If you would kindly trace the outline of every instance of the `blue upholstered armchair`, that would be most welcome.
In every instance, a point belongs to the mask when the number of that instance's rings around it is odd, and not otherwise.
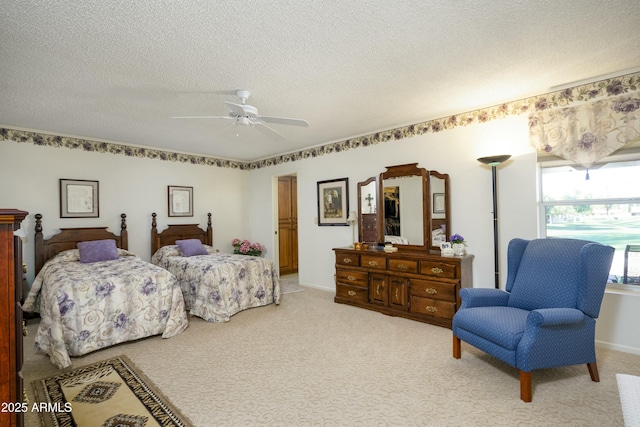
[[[530,240],[515,239],[510,242],[508,249],[508,271],[506,290],[483,288],[464,288],[460,290],[461,306],[453,318],[453,357],[461,358],[461,340],[520,370],[520,398],[527,403],[532,400],[532,370],[580,364],[587,364],[592,381],[599,382],[595,351],[595,328],[614,252],[612,247],[578,239],[546,238]]]

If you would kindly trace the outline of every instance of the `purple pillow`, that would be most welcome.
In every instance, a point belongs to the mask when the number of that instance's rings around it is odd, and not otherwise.
[[[80,258],[80,262],[85,263],[90,263],[102,261],[115,260],[119,258],[118,251],[114,239],[107,239],[105,240],[88,241],[76,243],[79,250]]]
[[[184,240],[177,240],[176,243],[183,255],[183,256],[188,257],[198,255],[208,255],[208,252],[202,243],[199,239],[186,239]]]

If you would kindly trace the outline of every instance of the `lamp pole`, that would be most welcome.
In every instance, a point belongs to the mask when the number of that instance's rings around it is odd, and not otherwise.
[[[494,261],[495,283],[495,288],[500,289],[499,267],[498,232],[498,218],[497,195],[497,166],[509,159],[512,155],[500,155],[498,156],[493,156],[478,158],[478,161],[491,167],[492,171],[493,210],[494,243]]]

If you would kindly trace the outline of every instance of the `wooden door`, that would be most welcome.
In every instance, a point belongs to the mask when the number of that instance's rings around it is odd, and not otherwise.
[[[298,272],[298,247],[297,224],[297,178],[294,176],[284,176],[278,178],[278,225],[279,247],[279,265],[280,275],[292,274]]]

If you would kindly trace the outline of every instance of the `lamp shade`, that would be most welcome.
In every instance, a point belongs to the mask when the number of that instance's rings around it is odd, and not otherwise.
[[[347,219],[347,222],[351,224],[356,222],[357,220],[356,216],[356,212],[355,211],[351,211],[350,210],[349,215]]]
[[[497,155],[495,156],[491,156],[478,158],[477,160],[482,163],[486,164],[490,166],[496,166],[502,163],[507,160],[512,156],[510,155]]]

